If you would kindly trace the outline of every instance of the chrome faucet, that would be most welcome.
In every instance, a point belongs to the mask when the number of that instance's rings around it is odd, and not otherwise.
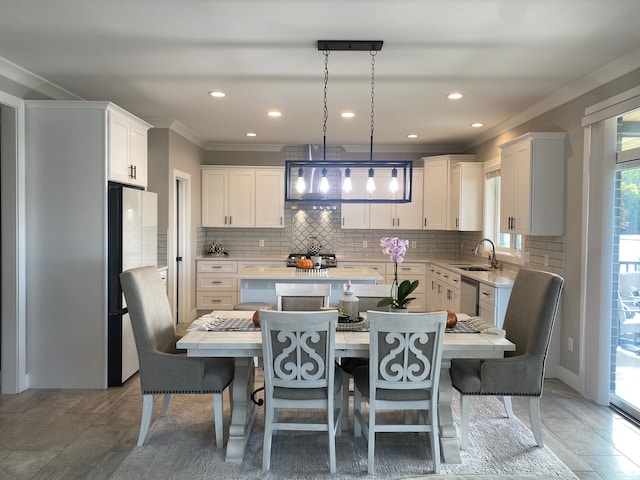
[[[484,238],[477,242],[472,251],[473,255],[477,255],[480,245],[485,241],[489,242],[492,248],[492,252],[490,260],[490,265],[492,269],[498,269],[500,266],[498,261],[497,261],[494,242],[488,238]]]

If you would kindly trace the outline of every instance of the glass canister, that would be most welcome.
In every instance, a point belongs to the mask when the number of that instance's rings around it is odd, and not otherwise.
[[[343,295],[339,299],[339,309],[343,315],[347,315],[350,322],[357,322],[358,318],[359,308],[359,299],[355,295],[351,289],[351,282],[350,282],[344,286]]]

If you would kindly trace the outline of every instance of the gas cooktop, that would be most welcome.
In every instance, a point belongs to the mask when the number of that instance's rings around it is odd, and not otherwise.
[[[322,257],[322,261],[321,268],[326,268],[337,267],[337,263],[336,254],[322,253],[317,256]],[[309,254],[293,253],[287,257],[286,263],[288,267],[295,267],[299,259],[310,258]]]

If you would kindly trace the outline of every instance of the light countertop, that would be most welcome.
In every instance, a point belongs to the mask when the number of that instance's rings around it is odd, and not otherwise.
[[[358,269],[351,268],[347,269],[337,267],[319,271],[310,270],[301,272],[297,269],[292,267],[263,267],[258,266],[246,268],[242,273],[235,274],[234,277],[244,280],[253,279],[278,280],[315,281],[332,281],[353,280],[380,281],[384,279],[376,270],[366,268]]]

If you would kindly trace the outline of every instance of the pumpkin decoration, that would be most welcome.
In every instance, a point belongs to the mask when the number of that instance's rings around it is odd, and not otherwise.
[[[297,268],[302,269],[312,269],[313,267],[313,263],[311,259],[304,258],[299,260],[298,260],[296,264]]]
[[[257,310],[255,311],[252,317],[253,324],[257,327],[261,326],[260,325],[260,323],[259,314],[260,310],[271,310],[271,308],[263,308],[259,310]]]
[[[448,310],[447,311],[447,315],[446,328],[453,328],[457,323],[457,316],[454,311]]]

